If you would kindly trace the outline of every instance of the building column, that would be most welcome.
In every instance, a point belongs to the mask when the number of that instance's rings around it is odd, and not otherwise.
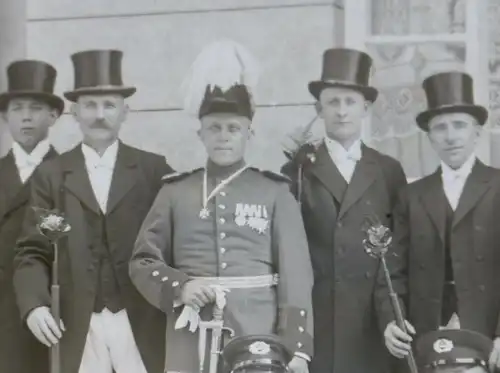
[[[4,92],[7,88],[6,67],[14,60],[26,57],[26,34],[27,12],[27,0],[0,0],[0,92]],[[11,139],[6,131],[5,124],[0,118],[0,157],[5,155],[10,147]]]

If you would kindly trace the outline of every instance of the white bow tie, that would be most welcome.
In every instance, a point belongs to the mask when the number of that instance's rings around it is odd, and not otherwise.
[[[468,175],[463,172],[448,172],[443,175],[445,180],[453,182],[466,179]]]
[[[39,162],[32,160],[24,160],[20,162],[19,165],[20,168],[29,168],[38,166]]]

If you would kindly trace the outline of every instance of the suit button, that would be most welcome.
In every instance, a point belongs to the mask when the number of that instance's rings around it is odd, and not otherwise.
[[[342,221],[338,221],[337,223],[337,227],[340,228],[344,227],[343,226],[343,225]]]
[[[366,272],[365,275],[366,279],[370,279],[371,277],[371,273],[370,272]]]
[[[476,257],[477,261],[483,261],[484,259],[485,258],[481,255],[479,255]]]
[[[373,203],[369,200],[367,200],[366,203],[366,205],[370,205]]]
[[[485,290],[485,285],[479,285],[479,290],[482,292],[486,291]]]
[[[473,228],[477,231],[481,231],[483,228],[480,226],[477,225]]]
[[[423,263],[419,263],[419,268],[423,270],[424,268],[425,270],[425,265]]]

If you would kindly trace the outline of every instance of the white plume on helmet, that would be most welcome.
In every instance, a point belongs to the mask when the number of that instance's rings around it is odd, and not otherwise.
[[[226,39],[222,39],[209,44],[201,52],[191,66],[187,75],[182,84],[181,89],[184,99],[183,109],[191,115],[197,116],[208,85],[212,89],[216,86],[220,87],[224,91],[237,84],[244,84],[247,88],[250,94],[255,91],[257,84],[259,73],[259,68],[256,60],[253,56],[245,47],[234,41]]]

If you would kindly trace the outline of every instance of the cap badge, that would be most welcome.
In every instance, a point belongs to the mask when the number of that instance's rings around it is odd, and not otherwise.
[[[258,341],[253,343],[249,346],[249,352],[256,355],[264,355],[269,354],[270,350],[271,350],[270,345],[262,341]]]
[[[436,353],[446,353],[452,351],[454,347],[454,345],[452,341],[448,339],[439,339],[434,342],[434,343],[433,347]]]

